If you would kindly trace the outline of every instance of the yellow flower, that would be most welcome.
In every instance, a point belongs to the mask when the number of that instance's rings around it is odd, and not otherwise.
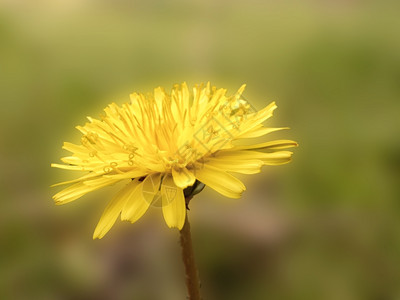
[[[218,89],[207,84],[196,85],[191,93],[187,85],[174,85],[170,95],[161,87],[154,89],[154,94],[146,95],[134,93],[130,95],[130,102],[119,106],[113,103],[104,109],[105,115],[99,120],[88,117],[89,122],[76,128],[82,133],[81,144],[64,143],[63,149],[70,151],[72,155],[61,159],[66,165],[52,164],[52,167],[70,170],[87,171],[86,175],[71,181],[63,182],[55,185],[72,184],[52,197],[56,204],[64,204],[75,200],[89,192],[123,181],[127,183],[108,204],[95,230],[93,238],[102,238],[110,229],[121,214],[121,220],[137,221],[155,201],[160,201],[165,221],[169,227],[181,229],[184,225],[186,213],[185,193],[201,182],[225,196],[238,199],[246,188],[242,182],[229,173],[233,172],[247,174],[258,173],[263,165],[275,165],[287,163],[291,160],[292,152],[281,150],[298,145],[292,140],[276,140],[258,144],[238,145],[235,141],[258,137],[284,128],[265,128],[262,123],[270,117],[276,107],[274,102],[257,112],[241,97],[245,84],[233,96],[226,96],[226,89]]]

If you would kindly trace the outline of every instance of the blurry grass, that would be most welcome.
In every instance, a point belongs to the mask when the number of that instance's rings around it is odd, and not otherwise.
[[[216,86],[226,86],[232,94],[243,83],[247,83],[246,98],[258,109],[275,99],[279,107],[271,123],[291,127],[283,136],[299,141],[301,147],[296,149],[293,163],[276,172],[277,203],[278,209],[289,212],[283,221],[294,225],[286,243],[259,247],[202,228],[199,222],[197,250],[207,293],[216,299],[262,299],[267,295],[275,299],[392,299],[400,296],[398,272],[400,243],[399,225],[400,127],[400,54],[398,7],[397,2],[305,2],[301,5],[294,2],[217,2],[197,1],[190,4],[179,1],[150,3],[125,1],[73,4],[60,1],[60,7],[43,0],[38,6],[23,1],[0,3],[0,98],[2,109],[0,124],[0,162],[3,167],[1,186],[0,220],[0,290],[2,299],[46,299],[89,298],[101,284],[98,277],[91,278],[97,264],[102,265],[104,257],[86,261],[87,276],[79,277],[82,269],[66,266],[63,260],[71,254],[69,250],[59,253],[67,239],[84,260],[109,243],[93,244],[90,239],[96,221],[107,199],[89,198],[68,208],[53,207],[49,185],[59,180],[60,173],[49,168],[50,162],[55,162],[65,153],[59,148],[64,140],[78,140],[73,126],[84,123],[87,115],[98,116],[109,101],[126,102],[131,91],[145,92],[158,85],[168,86],[185,80],[191,83],[210,80]],[[267,173],[254,177],[260,181],[255,196],[242,201],[267,203],[265,181],[271,180]],[[168,295],[174,300],[175,287],[179,292],[183,281],[178,278]],[[229,216],[229,205],[218,211]],[[196,207],[209,207],[207,203],[196,203]],[[258,258],[266,261],[257,268]],[[262,251],[253,257],[253,251]]]

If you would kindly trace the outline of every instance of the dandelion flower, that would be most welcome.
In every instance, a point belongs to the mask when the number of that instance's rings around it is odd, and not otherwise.
[[[88,117],[89,122],[84,125],[75,127],[83,134],[80,144],[64,143],[63,148],[73,154],[61,159],[65,164],[52,164],[52,167],[77,171],[87,171],[86,175],[73,180],[56,184],[69,186],[53,196],[56,204],[63,204],[73,201],[90,192],[123,181],[127,183],[114,197],[105,209],[95,230],[93,238],[102,238],[111,228],[119,216],[133,223],[143,216],[150,206],[160,200],[165,221],[170,228],[182,229],[186,215],[186,206],[185,197],[201,184],[208,186],[226,197],[239,198],[245,189],[244,184],[230,173],[257,174],[263,165],[277,165],[287,163],[291,160],[292,152],[283,150],[298,145],[292,140],[277,140],[253,144],[245,143],[237,141],[247,141],[286,128],[274,128],[264,127],[263,122],[271,117],[276,107],[274,102],[256,112],[247,100],[243,99],[244,84],[234,95],[228,96],[225,89],[213,87],[209,84],[195,85],[191,93],[186,83],[175,85],[170,94],[160,87],[155,89],[153,94],[145,95],[136,93],[130,94],[130,102],[119,106],[113,103],[104,109],[105,114],[99,119]]]

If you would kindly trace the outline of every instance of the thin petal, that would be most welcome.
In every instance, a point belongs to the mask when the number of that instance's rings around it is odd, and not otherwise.
[[[100,184],[89,186],[83,183],[84,182],[79,182],[68,187],[53,196],[56,205],[60,205],[68,203],[73,201],[90,192],[115,183],[119,181],[120,180],[113,180],[109,179],[111,180],[104,181]]]
[[[107,178],[118,179],[127,179],[139,177],[142,177],[148,174],[149,172],[148,170],[136,169],[138,170],[133,170],[128,172],[124,172],[119,174],[115,174],[105,175],[103,176]]]
[[[240,97],[243,93],[246,87],[246,84],[242,84],[242,86],[238,89],[237,94],[236,92],[238,98],[240,98]]]
[[[92,169],[90,168],[86,168],[82,166],[69,165],[65,165],[53,163],[52,162],[51,167],[53,167],[63,169],[70,170],[85,171],[89,171]]]
[[[252,130],[258,126],[260,124],[269,118],[273,115],[273,112],[277,107],[274,101],[268,105],[268,106],[261,110],[256,113],[242,123],[240,127],[240,132],[241,130],[242,134],[246,133]]]
[[[246,174],[254,174],[259,173],[261,168],[264,164],[263,161],[254,159],[250,160],[251,159],[238,160],[234,159],[218,158],[217,159],[213,158],[209,158],[207,161],[207,165],[226,171],[239,173]]]
[[[112,179],[102,176],[100,177],[94,178],[83,181],[83,182],[85,185],[94,187],[99,186],[109,185],[111,183],[109,182],[118,181],[122,181],[120,180]]]
[[[289,151],[277,151],[279,152],[267,153],[262,153],[266,155],[262,158],[262,159],[265,165],[279,165],[288,163],[292,160],[291,159],[293,152]]]
[[[95,230],[93,235],[93,239],[99,238],[100,239],[109,231],[115,222],[119,215],[125,204],[131,196],[131,195],[136,189],[140,181],[135,180],[132,181],[120,191],[116,195],[110,202],[107,206],[103,213]]]
[[[183,189],[189,186],[192,186],[194,183],[196,179],[194,175],[191,171],[186,168],[183,168],[178,170],[172,169],[172,174],[174,182],[177,186]]]
[[[272,141],[259,144],[247,145],[239,146],[235,146],[228,150],[248,150],[255,149],[259,150],[264,149],[270,149],[272,150],[289,148],[298,146],[297,142],[296,142],[289,140],[274,140],[276,141]]]
[[[168,226],[168,227],[182,229],[185,221],[186,213],[186,208],[184,194],[182,189],[176,186],[172,177],[169,173],[164,178],[161,186],[162,202],[163,206],[162,207],[164,218]]]
[[[88,151],[89,150],[85,147],[81,145],[78,145],[67,142],[64,142],[64,144],[62,148],[73,153],[78,154],[86,154],[87,156]]]
[[[61,185],[70,184],[78,182],[83,181],[90,179],[98,178],[103,175],[95,173],[94,172],[90,172],[90,173],[76,179],[63,182],[57,183],[50,186],[53,187]]]
[[[139,184],[126,203],[122,210],[121,217],[122,220],[126,220],[131,222],[132,223],[136,222],[137,220],[141,218],[148,209],[150,205],[151,202],[146,201],[143,195],[143,182],[140,182]]]
[[[161,178],[161,174],[159,173],[155,173],[148,175],[143,181],[142,194],[145,200],[150,204],[152,203],[155,197],[155,196],[159,194]]]
[[[242,182],[233,176],[217,168],[205,164],[205,165],[200,168],[196,171],[195,175],[197,179],[218,192],[228,197],[233,198],[240,198],[242,192],[246,189]]]
[[[272,152],[268,153],[248,150],[238,150],[232,151],[229,150],[225,151],[221,151],[216,154],[214,160],[228,160],[232,161],[250,159],[248,160],[254,159],[258,159],[262,161],[266,165],[278,165],[287,163],[291,161],[291,157],[294,152],[288,151],[282,151]]]

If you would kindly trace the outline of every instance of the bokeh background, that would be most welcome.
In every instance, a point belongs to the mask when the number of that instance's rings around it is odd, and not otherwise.
[[[204,0],[188,1],[0,0],[0,165],[0,299],[185,299],[186,293],[177,232],[166,228],[159,209],[154,208],[134,226],[119,221],[104,239],[91,241],[93,230],[113,190],[100,191],[62,207],[54,205],[50,197],[60,189],[48,187],[53,183],[76,176],[71,172],[49,168],[51,163],[68,154],[60,149],[64,141],[79,142],[79,134],[73,126],[84,124],[86,115],[99,116],[104,106],[112,100],[122,105],[133,91],[148,92],[160,84],[168,88],[185,80],[190,84],[209,81],[234,93],[242,83],[248,83],[244,97],[258,110],[274,99],[279,107],[267,126],[290,126],[292,130],[271,134],[270,139],[287,138],[299,141],[292,163],[281,167],[264,167],[263,173],[242,178],[248,188],[241,200],[224,199],[208,188],[192,201],[190,216],[204,299],[400,299],[400,6],[398,1],[293,1],[216,1]]]

